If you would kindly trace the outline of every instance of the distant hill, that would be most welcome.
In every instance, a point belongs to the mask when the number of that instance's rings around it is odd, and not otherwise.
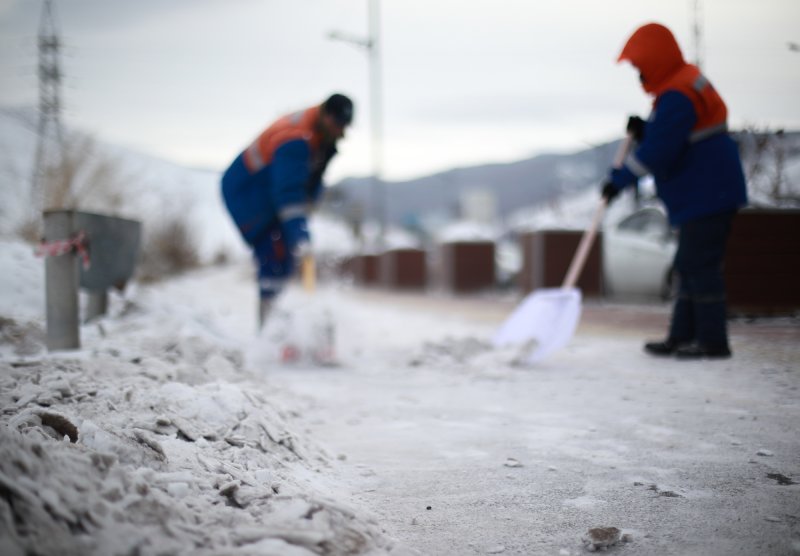
[[[461,217],[462,202],[475,190],[482,192],[471,200],[483,203],[491,195],[501,226],[524,220],[535,227],[537,221],[582,227],[596,201],[595,193],[605,176],[619,140],[572,153],[544,154],[516,162],[461,167],[407,181],[387,182],[383,189],[388,223],[413,228],[428,218],[427,231],[440,228]],[[243,253],[242,244],[221,202],[219,190],[219,172],[186,168],[170,162],[109,144],[98,137],[87,160],[87,169],[109,164],[123,186],[116,206],[108,206],[106,197],[95,195],[86,199],[86,210],[100,210],[152,222],[175,216],[185,219],[196,232],[203,259],[212,259],[219,250]],[[770,133],[749,131],[737,134],[742,152],[752,204],[771,206],[800,206],[800,132]],[[30,180],[36,141],[36,113],[32,110],[19,110],[0,107],[0,235],[12,233],[21,223],[30,203]],[[370,178],[347,178],[328,188],[324,210],[350,221],[356,208],[361,211],[363,221],[374,220],[378,213],[375,192]],[[328,226],[325,234],[318,234],[320,245],[327,236],[331,245],[342,246],[348,243]],[[312,226],[323,223],[318,217],[312,220]]]
[[[454,169],[415,179],[386,183],[383,189],[387,223],[401,224],[433,214],[448,218],[457,218],[460,199],[464,193],[476,189],[488,189],[494,194],[497,214],[504,221],[521,209],[553,203],[559,199],[572,197],[590,188],[598,188],[605,176],[619,144],[619,140],[570,154],[545,154],[513,163],[481,165]],[[751,202],[758,205],[796,205],[800,200],[800,132],[766,133],[748,131],[735,134],[741,148],[745,169],[748,176]],[[365,220],[374,219],[378,213],[377,195],[371,178],[347,178],[330,187],[329,196],[331,209],[344,217],[351,217],[358,206]],[[776,183],[780,194],[775,197]]]
[[[458,168],[411,180],[385,183],[386,220],[397,225],[407,222],[410,215],[418,217],[427,213],[435,213],[452,217],[457,216],[459,201],[462,195],[471,190],[481,189],[493,191],[498,215],[505,218],[519,208],[548,202],[562,196],[577,193],[588,187],[597,187],[605,174],[619,141],[615,141],[598,147],[569,154],[545,154],[517,162]],[[332,186],[330,196],[344,216],[356,204],[361,206],[366,219],[373,218],[378,212],[375,192],[371,178],[347,178]]]

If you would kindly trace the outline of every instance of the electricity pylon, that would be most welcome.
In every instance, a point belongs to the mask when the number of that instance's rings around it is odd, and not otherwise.
[[[48,192],[48,185],[62,165],[64,142],[61,120],[61,98],[60,93],[62,76],[60,61],[61,40],[57,29],[53,12],[52,0],[44,0],[38,35],[38,61],[39,107],[37,134],[37,143],[32,175],[31,192],[31,205],[32,215],[36,221],[43,210],[47,208]]]

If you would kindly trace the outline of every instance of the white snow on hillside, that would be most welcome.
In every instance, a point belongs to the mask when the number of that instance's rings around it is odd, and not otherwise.
[[[487,224],[463,220],[459,220],[451,223],[441,229],[436,235],[436,240],[440,243],[467,242],[471,241],[484,242],[484,241],[493,242],[497,240],[500,234],[500,230],[495,226],[491,226]]]
[[[90,197],[83,201],[82,209],[91,212],[99,212],[142,221],[145,235],[159,223],[178,218],[184,220],[194,235],[196,248],[202,262],[209,262],[221,251],[234,258],[244,253],[241,243],[223,208],[219,190],[219,172],[184,168],[166,161],[89,138],[96,149],[82,159],[83,172],[77,174],[75,188],[85,187],[86,173],[99,164],[111,164],[113,181],[125,188],[120,192],[122,199],[118,206],[109,207],[106,195],[97,195],[100,205]],[[0,203],[4,215],[0,223],[0,234],[7,235],[14,232],[25,220],[31,201],[29,191],[36,143],[35,118],[29,113],[5,109],[0,111],[0,179],[4,184],[0,192]],[[67,141],[77,142],[87,138],[65,129]]]
[[[549,204],[521,209],[515,212],[509,219],[509,227],[517,232],[530,232],[542,230],[584,230],[589,226],[598,210],[601,199],[598,189],[587,189],[587,190],[562,197]],[[635,207],[632,191],[624,191],[606,210],[601,225],[603,227],[611,226],[630,213]]]

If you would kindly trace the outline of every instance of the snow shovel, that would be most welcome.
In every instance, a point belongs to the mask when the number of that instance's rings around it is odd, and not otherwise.
[[[523,356],[522,361],[532,364],[542,360],[550,354],[567,345],[572,337],[580,319],[582,295],[579,289],[575,287],[605,212],[607,205],[606,199],[602,197],[592,222],[583,234],[564,281],[561,288],[538,289],[524,299],[502,325],[492,340],[495,347],[502,347],[518,344],[524,352],[530,350],[527,356]],[[621,167],[633,140],[630,135],[619,146],[614,161],[614,167]]]

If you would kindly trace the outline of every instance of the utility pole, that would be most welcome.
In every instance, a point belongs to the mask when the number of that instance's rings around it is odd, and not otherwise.
[[[700,4],[700,0],[692,0],[693,8],[693,20],[692,25],[693,43],[695,59],[695,64],[697,67],[702,69],[702,54],[703,44],[702,9]]]
[[[386,247],[385,243],[387,223],[387,194],[385,185],[382,181],[383,157],[382,93],[381,86],[382,81],[381,70],[380,8],[379,4],[380,0],[369,0],[368,19],[368,26],[371,46],[369,50],[370,58],[370,81],[371,125],[373,141],[372,150],[372,161],[375,196],[377,197],[380,228],[379,234],[378,247],[382,250]]]
[[[44,0],[38,35],[39,118],[37,132],[37,143],[31,183],[31,209],[36,223],[46,207],[48,196],[48,185],[63,162],[63,150],[64,144],[61,120],[61,98],[60,94],[62,74],[60,66],[60,57],[61,41],[55,22],[52,0]]]
[[[385,185],[382,180],[383,154],[382,97],[380,19],[380,0],[368,0],[368,37],[363,39],[335,31],[329,33],[328,38],[349,43],[366,50],[369,57],[370,108],[372,184],[372,204],[376,209],[379,225],[378,248],[382,250],[385,246],[385,242],[387,223],[387,198]]]

